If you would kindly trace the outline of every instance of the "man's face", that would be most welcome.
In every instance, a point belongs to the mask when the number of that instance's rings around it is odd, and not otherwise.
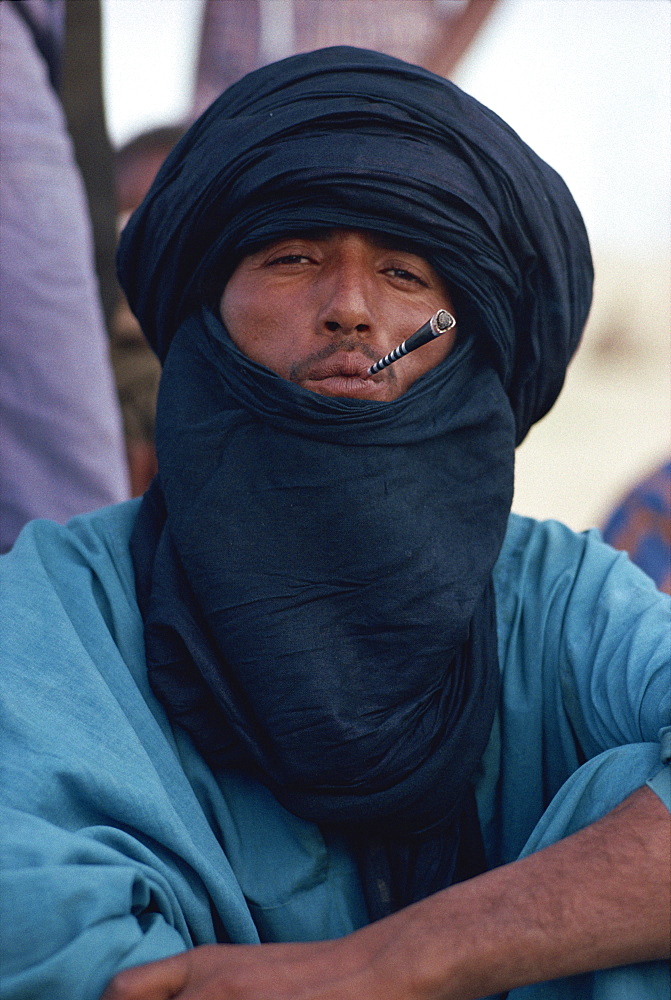
[[[399,397],[422,375],[446,357],[455,341],[451,330],[368,379],[364,376],[370,365],[406,339],[441,307],[453,311],[448,291],[440,277],[424,259],[408,251],[393,249],[371,233],[349,230],[334,230],[323,233],[280,239],[242,260],[228,281],[220,302],[221,318],[235,344],[250,358],[268,367],[282,377],[317,393],[330,396],[386,401]]]

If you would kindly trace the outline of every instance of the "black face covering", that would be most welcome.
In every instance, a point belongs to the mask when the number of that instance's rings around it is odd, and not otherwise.
[[[484,863],[472,787],[473,775],[487,742],[497,698],[498,664],[491,570],[501,545],[512,497],[513,445],[553,402],[587,311],[591,273],[586,240],[577,210],[560,179],[491,113],[436,76],[376,53],[337,49],[291,59],[252,74],[224,94],[181,140],[123,236],[119,271],[132,305],[165,363],[156,424],[160,477],[143,504],[132,541],[151,683],[173,719],[189,731],[213,768],[236,766],[256,775],[296,814],[346,832],[358,856],[371,917],[377,917],[481,870]],[[274,238],[320,226],[379,231],[428,258],[453,288],[461,336],[451,355],[395,401],[384,403],[322,397],[289,383],[241,355],[212,311],[196,304],[222,283],[243,254]]]
[[[494,372],[476,361],[472,344],[464,344],[396,401],[381,403],[323,397],[296,386],[241,355],[213,314],[204,311],[181,325],[166,361],[160,394],[157,444],[166,517],[158,545],[144,549],[146,511],[140,518],[133,547],[141,571],[149,674],[154,689],[214,767],[237,766],[260,777],[288,809],[305,818],[346,830],[360,856],[371,914],[379,915],[451,883],[458,861],[461,815],[472,803],[472,776],[487,743],[498,692],[496,633],[490,573],[501,544],[512,497],[514,426],[508,401]],[[461,845],[466,873],[475,874],[481,851],[478,839]],[[387,908],[379,899],[381,883],[389,899]]]

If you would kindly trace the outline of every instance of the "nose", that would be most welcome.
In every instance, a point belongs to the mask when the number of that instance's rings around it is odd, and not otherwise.
[[[324,276],[321,292],[321,303],[318,314],[318,326],[320,332],[345,336],[370,334],[373,326],[372,291],[364,269],[359,261],[341,261]]]

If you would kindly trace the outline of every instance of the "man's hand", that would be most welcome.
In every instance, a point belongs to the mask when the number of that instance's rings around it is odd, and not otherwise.
[[[122,972],[110,983],[101,1000],[225,1000],[230,998],[254,1000],[359,1000],[407,1000],[408,994],[396,991],[390,980],[391,966],[377,970],[375,962],[369,961],[359,951],[357,934],[339,940],[309,944],[250,945],[221,945],[201,946],[173,957]]]
[[[174,957],[122,972],[113,980],[101,1000],[341,1000],[469,1000],[530,983],[612,966],[664,958],[671,952],[671,820],[665,807],[652,791],[644,786],[601,820],[538,853],[445,890],[339,940],[307,944],[203,946]]]

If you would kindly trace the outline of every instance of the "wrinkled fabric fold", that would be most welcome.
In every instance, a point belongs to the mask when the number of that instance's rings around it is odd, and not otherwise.
[[[490,731],[498,690],[495,611],[489,576],[503,537],[512,495],[513,418],[497,375],[478,361],[472,343],[460,344],[445,361],[390,404],[327,398],[291,384],[240,353],[217,318],[206,309],[181,325],[166,362],[160,391],[157,445],[162,479],[142,508],[134,537],[150,682],[175,721],[188,730],[212,767],[236,766],[260,778],[292,813],[351,833],[362,857],[374,842],[388,860],[393,898],[404,905],[450,883],[456,869],[461,815]]]

